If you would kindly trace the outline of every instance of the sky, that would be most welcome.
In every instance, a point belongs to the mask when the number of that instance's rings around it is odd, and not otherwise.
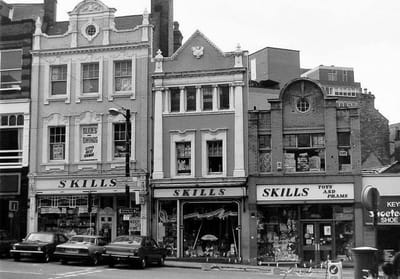
[[[400,78],[400,0],[240,0],[174,0],[174,20],[179,22],[184,42],[198,29],[223,51],[234,51],[238,43],[250,54],[265,47],[287,48],[300,51],[300,64],[302,68],[313,68],[319,65],[350,67],[354,69],[355,81],[360,82],[362,86],[375,95],[375,107],[388,119],[390,124],[400,123],[400,89],[396,85]],[[116,9],[116,16],[140,14],[146,9],[150,12],[150,0],[102,0],[103,4]],[[81,1],[77,0],[58,0],[57,21],[68,21],[68,13]],[[44,1],[30,0],[5,0],[9,3],[41,3]]]

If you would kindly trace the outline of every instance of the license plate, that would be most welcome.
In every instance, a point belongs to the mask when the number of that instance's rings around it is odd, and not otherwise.
[[[32,254],[30,253],[22,253],[19,255],[24,256],[30,256]]]

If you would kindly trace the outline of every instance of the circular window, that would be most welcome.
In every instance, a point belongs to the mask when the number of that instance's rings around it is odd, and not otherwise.
[[[90,36],[94,36],[96,33],[96,27],[94,25],[90,25],[88,26],[87,26],[86,30],[86,34]]]
[[[306,98],[300,98],[297,103],[296,106],[296,107],[299,112],[304,112],[302,113],[309,111],[310,107],[310,104]]]

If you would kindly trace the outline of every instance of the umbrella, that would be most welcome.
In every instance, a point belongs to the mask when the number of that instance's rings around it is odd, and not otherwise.
[[[211,234],[206,234],[207,235],[203,235],[201,238],[201,240],[215,241],[219,239],[215,236]]]

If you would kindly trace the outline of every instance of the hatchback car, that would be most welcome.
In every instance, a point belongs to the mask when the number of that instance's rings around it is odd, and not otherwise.
[[[112,267],[116,264],[121,263],[134,264],[139,265],[140,268],[144,268],[151,263],[155,263],[159,265],[163,265],[166,257],[167,251],[166,249],[158,246],[156,242],[152,239],[148,237],[144,236],[126,236],[118,236],[113,242],[105,246],[105,251],[103,255],[104,259],[107,261],[109,266]]]
[[[65,264],[69,261],[84,261],[89,263],[93,265],[97,265],[101,262],[101,258],[104,251],[104,247],[107,243],[106,239],[102,236],[82,235],[71,236],[71,238],[69,241],[63,244],[57,245],[54,255],[59,258],[62,264]]]
[[[0,256],[9,256],[9,252],[11,248],[12,244],[16,243],[17,241],[16,239],[12,238],[6,230],[0,229]]]
[[[53,258],[53,254],[57,245],[60,244],[65,243],[68,239],[64,234],[55,232],[32,232],[27,235],[27,237],[20,242],[12,245],[10,252],[15,261],[19,261],[21,257],[22,258],[34,258],[42,260],[44,262],[49,262]]]

